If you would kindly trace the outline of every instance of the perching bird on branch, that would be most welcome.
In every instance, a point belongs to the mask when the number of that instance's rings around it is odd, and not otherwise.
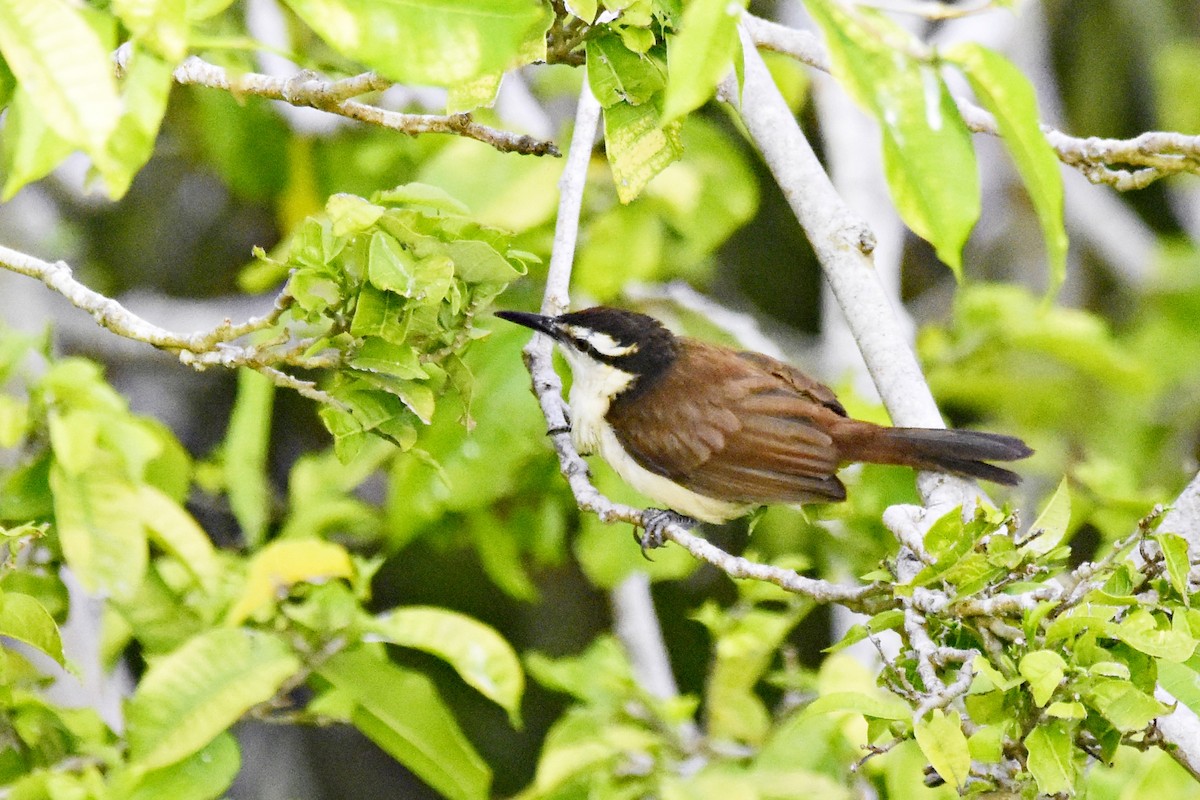
[[[667,509],[697,520],[718,523],[744,515],[760,505],[843,501],[847,492],[836,474],[840,466],[850,461],[902,465],[921,470],[948,472],[1015,486],[1018,474],[986,462],[1021,460],[1034,452],[1016,437],[965,430],[888,427],[850,418],[831,390],[794,367],[759,353],[743,351],[675,335],[649,315],[607,307],[596,307],[552,317],[518,311],[500,311],[497,316],[548,335],[561,347],[574,375],[569,397],[573,443],[582,454],[599,453],[629,485]],[[661,536],[649,530],[647,546],[661,545]],[[669,517],[661,521],[689,522]]]

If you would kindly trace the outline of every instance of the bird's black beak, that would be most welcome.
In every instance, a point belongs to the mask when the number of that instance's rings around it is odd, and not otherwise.
[[[495,316],[500,318],[532,329],[545,334],[557,340],[561,335],[555,323],[555,318],[538,314],[526,312],[505,310],[495,312]]]

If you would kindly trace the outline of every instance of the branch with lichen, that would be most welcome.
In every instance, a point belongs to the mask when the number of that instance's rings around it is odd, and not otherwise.
[[[99,325],[124,338],[144,342],[158,349],[175,354],[182,363],[200,371],[213,367],[233,368],[246,367],[264,374],[280,387],[291,389],[318,402],[340,408],[343,404],[315,384],[284,371],[281,366],[303,369],[316,369],[332,367],[340,363],[340,354],[330,352],[307,355],[312,341],[290,339],[274,344],[234,344],[239,339],[274,328],[291,305],[291,297],[280,293],[269,313],[236,324],[227,319],[213,329],[185,334],[169,331],[137,315],[113,299],[94,291],[75,279],[71,267],[63,261],[48,262],[0,245],[0,267],[39,280],[81,310],[89,313]]]
[[[477,123],[468,113],[438,115],[401,113],[352,99],[364,94],[385,91],[392,83],[372,72],[337,80],[326,79],[314,72],[305,70],[288,79],[252,72],[232,74],[222,67],[192,55],[173,71],[173,77],[178,84],[210,87],[227,91],[236,97],[255,96],[287,103],[299,107],[312,107],[329,113],[414,136],[431,133],[451,134],[480,141],[500,151],[539,156],[545,155],[560,156],[555,143]],[[117,69],[122,71],[131,51],[123,46],[116,54]]]
[[[1131,139],[1118,139],[1072,136],[1049,126],[1042,125],[1047,139],[1060,161],[1076,169],[1093,183],[1109,185],[1121,191],[1144,188],[1159,179],[1182,173],[1200,174],[1200,136],[1169,132],[1147,132]],[[742,24],[756,46],[787,55],[817,70],[831,72],[831,62],[824,46],[815,34],[746,14]],[[967,127],[974,132],[1000,136],[999,128],[993,115],[965,98],[955,97],[956,103]]]

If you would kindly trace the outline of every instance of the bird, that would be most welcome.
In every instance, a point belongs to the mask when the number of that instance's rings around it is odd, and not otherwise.
[[[582,455],[599,454],[625,482],[663,508],[644,515],[643,551],[662,544],[668,522],[693,527],[697,522],[724,523],[766,505],[841,502],[847,490],[836,474],[845,463],[858,462],[899,465],[1015,485],[1021,480],[1016,473],[987,462],[1018,461],[1034,453],[1019,437],[971,430],[883,426],[850,417],[831,389],[794,366],[758,352],[745,351],[675,334],[654,317],[630,310],[599,306],[553,316],[510,310],[496,312],[496,316],[549,336],[558,346],[573,372],[568,401],[572,442]]]

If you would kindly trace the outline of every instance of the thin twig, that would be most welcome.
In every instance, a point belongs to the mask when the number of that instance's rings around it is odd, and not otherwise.
[[[310,107],[413,136],[429,133],[453,134],[485,143],[500,151],[539,156],[561,156],[555,143],[476,123],[469,114],[410,114],[392,111],[351,99],[365,93],[382,91],[391,86],[391,82],[373,73],[366,73],[339,80],[329,80],[309,71],[301,71],[288,80],[260,73],[246,72],[232,75],[224,68],[192,55],[173,72],[174,80],[181,85],[196,85],[225,90],[236,96],[257,96],[301,107]]]

